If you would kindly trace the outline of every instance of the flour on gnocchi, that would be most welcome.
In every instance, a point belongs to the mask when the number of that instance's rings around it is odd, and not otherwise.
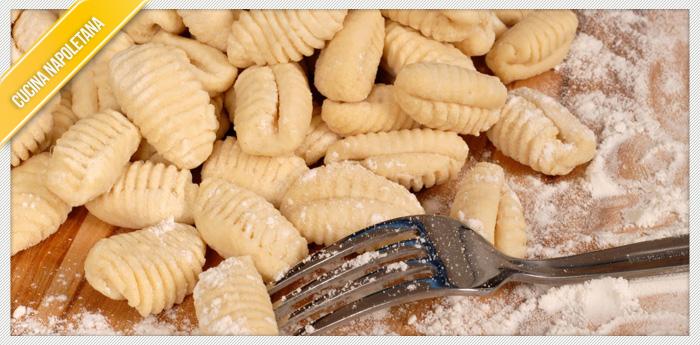
[[[199,275],[199,280],[193,291],[195,311],[197,316],[199,331],[206,335],[277,335],[278,331],[274,313],[267,289],[260,275],[256,270],[251,257],[246,256],[228,258],[215,267],[209,269]]]
[[[254,193],[222,179],[214,178],[205,178],[200,187],[193,211],[196,226],[205,242],[224,258],[235,256],[251,256],[257,269],[266,281],[274,280],[308,255],[307,243],[295,228],[273,205]]]
[[[311,242],[327,245],[366,227],[392,218],[425,213],[414,195],[402,186],[372,172],[358,164],[349,162],[341,162],[323,166],[309,171],[294,183],[287,192],[280,207],[282,214],[293,223],[305,238]]]
[[[90,250],[84,264],[85,278],[93,288],[109,298],[116,300],[125,300],[143,317],[160,312],[182,302],[193,290],[205,261],[205,245],[199,237],[195,228],[188,225],[176,223],[171,220],[166,220],[156,225],[140,230],[113,236],[99,240]]]

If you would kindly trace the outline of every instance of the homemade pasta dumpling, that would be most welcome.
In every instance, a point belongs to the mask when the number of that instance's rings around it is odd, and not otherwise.
[[[21,165],[11,170],[11,255],[37,244],[57,231],[60,226],[66,219],[71,210],[70,206],[46,187],[46,173],[50,157],[50,153],[41,153],[30,158]]]
[[[71,206],[79,206],[107,191],[116,182],[126,166],[131,156],[136,150],[141,139],[137,128],[121,114],[112,110],[107,110],[78,121],[58,140],[53,148],[48,170],[47,182],[49,189],[60,197]]]
[[[455,43],[455,47],[468,56],[481,56],[487,54],[493,45],[497,35],[496,30],[498,30],[502,33],[506,28],[491,11],[486,11],[488,19],[483,20],[476,25],[473,25],[468,28],[469,33],[465,39]]]
[[[201,273],[193,292],[195,312],[197,317],[199,331],[205,335],[278,335],[278,330],[273,309],[267,289],[250,256],[231,257],[223,261],[218,265]]]
[[[594,133],[584,125],[565,108],[554,99],[532,89],[526,88],[519,88],[510,91],[508,100],[501,111],[501,118],[487,133],[489,139],[494,145],[498,149],[506,155],[521,163],[529,166],[536,171],[549,175],[566,175],[578,165],[588,162],[595,156],[596,148],[596,138]]]
[[[432,62],[450,64],[463,67],[469,69],[475,69],[472,61],[470,57],[465,55],[459,50],[450,44],[440,42],[424,37],[423,35],[411,28],[403,26],[393,21],[387,21],[386,26],[386,31],[382,63],[383,68],[392,75],[395,76],[403,67],[413,63],[424,62]]]
[[[337,102],[327,99],[323,101],[321,116],[331,130],[343,136],[348,136],[367,133],[415,128],[420,125],[404,112],[395,100],[394,95],[394,85],[376,84],[366,100],[359,102],[349,103]]]
[[[519,22],[525,17],[530,14],[536,10],[528,9],[496,9],[492,10],[498,19],[504,24],[508,26],[513,26]]]
[[[163,163],[167,165],[171,165],[172,164],[159,153],[158,153],[156,149],[144,139],[142,139],[135,153],[131,156],[131,161],[149,161],[155,163]]]
[[[278,206],[285,192],[294,181],[308,170],[305,161],[294,155],[270,157],[250,155],[242,151],[235,138],[227,136],[226,140],[215,142],[213,153],[204,164],[201,174],[203,179],[212,178],[220,178],[251,191],[264,198],[273,205]]]
[[[572,42],[576,34],[578,23],[576,14],[569,10],[548,10],[544,11],[536,11],[524,18],[501,36],[495,43],[492,49],[486,56],[486,62],[489,68],[506,84],[512,81],[525,79],[542,73],[561,63],[567,55]]]
[[[191,169],[200,165],[211,154],[218,124],[209,96],[196,76],[184,50],[159,43],[149,43],[130,48],[117,54],[110,63],[110,76],[115,94],[126,114],[136,125],[146,140],[166,159],[182,169]]]
[[[266,281],[274,281],[308,254],[307,242],[287,219],[283,217],[277,209],[263,198],[252,192],[219,178],[205,178],[201,184],[193,212],[196,226],[205,242],[225,259],[232,256],[251,256],[257,269]]]
[[[291,155],[302,142],[308,130],[312,114],[312,96],[304,73],[297,63],[266,66],[256,66],[248,68],[241,73],[234,86],[235,94],[235,111],[234,126],[241,149],[248,154],[270,156]]]
[[[301,145],[297,149],[295,154],[305,160],[307,165],[312,165],[322,158],[325,154],[329,146],[341,138],[336,133],[329,129],[327,125],[323,120],[320,114],[315,114],[312,118],[310,127],[304,140]]]
[[[425,36],[443,42],[456,42],[467,38],[470,33],[470,28],[486,21],[490,20],[488,12],[479,10],[414,10],[410,9],[400,10],[390,10],[386,9],[381,11],[384,16],[394,21],[419,31]]]
[[[12,27],[12,39],[19,51],[20,56],[28,51],[39,39],[43,34],[47,32],[58,18],[56,14],[48,10],[23,10],[14,23]]]
[[[24,125],[11,140],[11,164],[13,167],[18,165],[23,161],[29,159],[32,155],[40,152],[47,148],[51,143],[50,133],[54,125],[53,113],[60,104],[60,95],[57,95],[47,101],[43,107]]]
[[[227,42],[233,22],[237,20],[243,10],[224,9],[216,10],[210,10],[198,9],[196,10],[177,10],[184,24],[195,39],[219,50],[225,52],[227,47]]]
[[[143,317],[160,312],[182,302],[186,296],[192,292],[205,261],[206,246],[192,226],[173,222],[171,218],[149,228],[120,234],[99,240],[89,251],[84,264],[85,278],[94,289],[111,299],[118,300],[125,300]]]
[[[135,16],[124,26],[124,30],[136,43],[141,44],[149,42],[156,34],[162,30],[174,34],[180,34],[186,29],[182,19],[178,14],[176,10],[158,9],[160,10],[142,10]]]
[[[356,102],[364,100],[369,94],[373,87],[382,53],[384,41],[384,19],[378,10],[350,10],[345,19],[343,28],[334,35],[321,52],[316,62],[314,74],[314,84],[320,93],[329,99],[347,102]]]
[[[280,208],[283,215],[292,222],[306,239],[317,244],[327,245],[364,228],[394,218],[425,213],[415,196],[402,186],[372,172],[358,164],[349,162],[334,163],[310,170],[293,184],[287,191]]]
[[[192,182],[192,176],[189,170],[181,170],[174,166],[160,163],[137,161],[130,164],[110,190],[84,205],[92,214],[104,222],[120,227],[136,229],[154,225],[165,219],[171,218],[180,223],[193,224],[191,209],[197,194],[197,185]]]
[[[109,63],[116,54],[134,45],[133,41],[127,34],[120,32],[112,38],[108,44],[72,79],[71,83],[72,101],[71,105],[73,113],[79,118],[84,118],[93,114],[99,111],[109,109],[118,111],[122,110],[114,95],[109,78]]]
[[[498,120],[500,107],[504,104],[507,94],[506,88],[497,78],[458,66],[436,63],[415,63],[402,68],[395,81],[395,98],[400,107],[416,121],[430,128],[474,135],[487,130]]]
[[[348,10],[319,10],[274,9],[276,10],[252,10],[242,12],[238,20],[234,22],[228,39],[227,54],[230,62],[235,66],[241,68],[253,65],[268,65],[299,61],[305,56],[311,56],[315,49],[320,49],[324,47],[325,41],[330,40],[343,26],[343,22]]]
[[[349,137],[339,141],[330,146],[325,157],[325,164],[348,160],[356,161],[366,168],[378,175],[383,176],[412,190],[417,191],[444,183],[458,174],[465,162],[469,151],[467,144],[456,133],[439,131],[430,129],[415,129],[366,134]]]
[[[223,92],[227,90],[232,86],[237,74],[237,69],[229,64],[225,54],[207,45],[194,40],[161,31],[153,37],[152,42],[159,42],[174,47],[182,49],[187,55],[190,62],[189,66],[197,79],[201,82],[204,89],[211,95],[215,95]]]
[[[523,209],[517,196],[506,183],[503,169],[496,164],[480,162],[467,171],[459,187],[450,211],[450,216],[459,220],[478,233],[499,250],[512,257],[524,257],[527,247],[526,225],[523,213]]]

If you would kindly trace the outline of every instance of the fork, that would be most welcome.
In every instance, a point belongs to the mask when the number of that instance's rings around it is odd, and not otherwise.
[[[421,215],[394,219],[366,228],[316,252],[291,269],[269,289],[278,324],[282,333],[296,335],[325,334],[348,321],[371,312],[401,304],[435,297],[457,295],[478,296],[490,294],[507,282],[518,282],[553,285],[584,281],[601,276],[632,277],[687,271],[689,262],[689,235],[643,242],[571,256],[539,260],[524,260],[503,255],[477,233],[455,219],[439,216]]]

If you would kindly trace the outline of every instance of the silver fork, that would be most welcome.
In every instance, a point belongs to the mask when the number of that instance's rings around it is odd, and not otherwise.
[[[315,253],[293,268],[269,290],[279,327],[285,335],[323,334],[354,318],[381,309],[408,302],[448,295],[487,295],[509,281],[553,285],[582,281],[603,276],[630,277],[687,271],[689,260],[689,235],[643,242],[571,256],[540,260],[524,260],[506,256],[498,251],[478,234],[459,222],[447,217],[422,215],[394,219],[357,232]]]

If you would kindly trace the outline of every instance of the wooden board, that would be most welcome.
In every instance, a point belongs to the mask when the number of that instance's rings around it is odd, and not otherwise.
[[[47,240],[12,257],[11,264],[11,310],[24,306],[35,310],[34,316],[49,326],[47,333],[95,333],[94,329],[79,329],[80,318],[91,313],[102,314],[112,330],[125,334],[139,333],[145,321],[124,301],[112,301],[94,290],[83,278],[83,261],[91,246],[100,239],[124,231],[100,221],[82,208],[75,208],[59,231]],[[601,230],[631,240],[651,237],[674,226],[687,227],[687,219],[668,219],[652,227],[616,226],[623,222],[627,210],[639,202],[639,195],[627,195],[598,199],[579,197],[580,191],[572,190],[573,197],[562,196],[557,201],[560,212],[555,215],[557,221],[565,222],[567,228],[530,229],[530,247],[540,246],[530,256],[549,256],[582,252],[603,248],[611,244],[599,241]],[[520,187],[515,189],[525,206],[529,225],[538,224],[533,214],[540,214],[538,199],[543,197],[537,189],[585,179],[587,166],[578,167],[570,175],[556,178],[542,176],[495,151],[484,135],[467,138],[471,157],[465,169],[480,160],[496,161],[504,167],[511,183]],[[668,56],[658,58],[650,73],[651,90],[657,90],[659,73],[665,68],[677,69],[685,82],[682,92],[669,96],[659,91],[650,96],[651,109],[666,133],[670,133],[687,145],[687,110],[688,50],[686,38],[685,45],[668,46]],[[442,303],[439,299],[408,304],[376,317],[367,318],[339,330],[339,334],[367,334],[380,325],[380,333],[421,334],[408,319],[421,319]],[[643,163],[643,152],[653,146],[649,138],[635,137],[627,147],[623,145],[613,158],[622,162],[613,173],[616,181],[640,179],[652,172]],[[559,72],[551,71],[529,80],[517,82],[509,87],[531,86],[560,99],[569,99],[592,88],[606,89],[607,85],[576,85]],[[189,295],[182,304],[147,321],[147,325],[160,325],[164,333],[188,333],[197,328],[192,299]],[[604,29],[611,27],[595,21],[610,20],[610,16],[600,19],[592,15],[582,18],[580,30],[599,39],[624,56],[624,46],[642,51],[646,48],[637,39]],[[643,310],[679,312],[677,306],[687,306],[687,290],[683,292],[650,292],[639,298]],[[418,194],[425,208],[442,215],[447,212],[457,185],[457,180]],[[665,30],[673,33],[673,27],[687,28],[688,18],[686,11],[670,12],[634,12],[649,21],[645,25],[666,25]],[[516,286],[512,284],[492,295],[481,299],[485,304],[499,300],[506,304],[516,305],[521,302],[514,293]],[[670,182],[687,191],[687,157]],[[614,334],[633,334],[641,332],[639,322],[622,324],[610,332]],[[221,259],[210,250],[207,255],[207,267],[216,265]],[[544,322],[543,316],[534,313],[524,323]],[[13,334],[28,333],[27,328],[13,327]],[[671,109],[670,104],[681,102],[680,113]],[[688,33],[680,29],[676,34],[682,38]],[[603,129],[593,128],[599,136]],[[619,89],[620,95],[631,91]],[[516,333],[529,333],[521,328]],[[587,242],[586,235],[595,239]]]

